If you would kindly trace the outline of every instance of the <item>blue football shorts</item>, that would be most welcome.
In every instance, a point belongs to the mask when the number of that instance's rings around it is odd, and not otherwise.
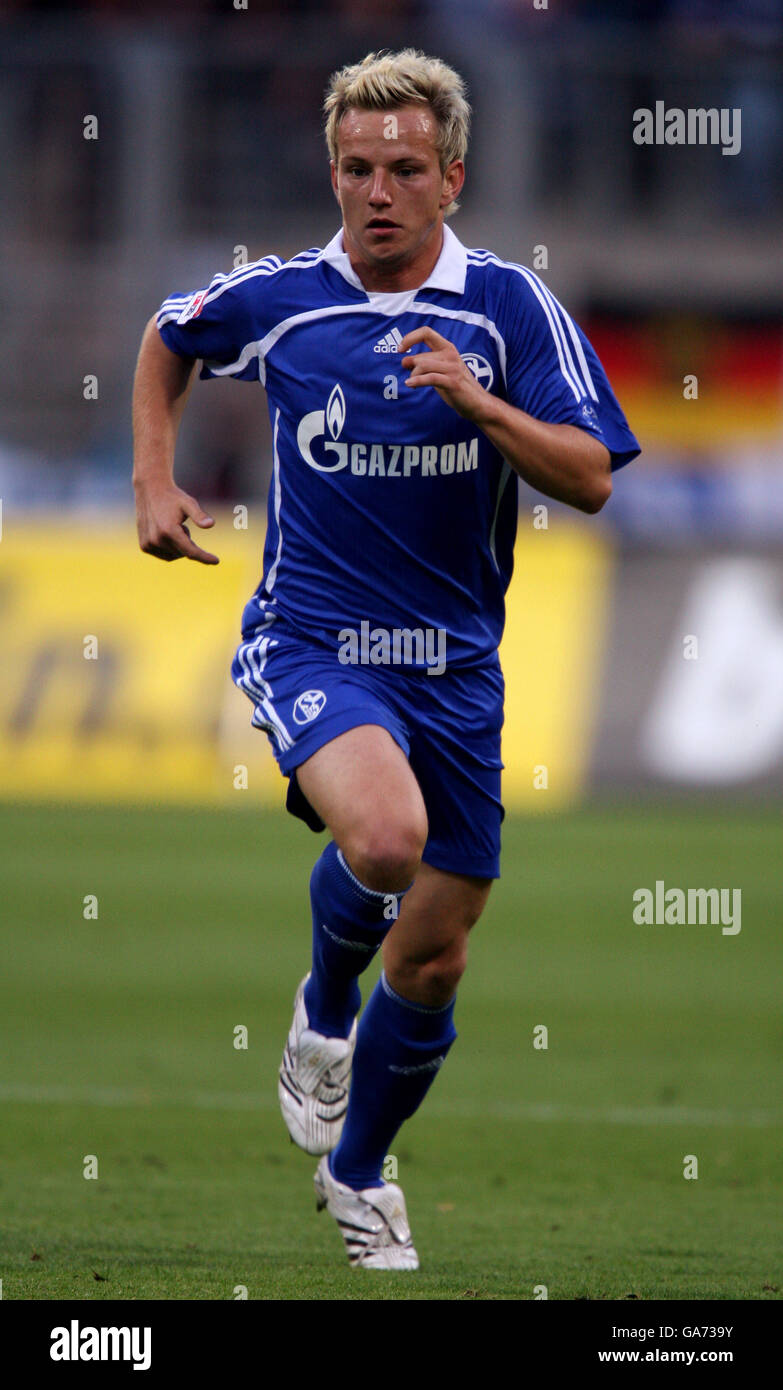
[[[231,676],[255,706],[251,724],[267,733],[281,772],[290,779],[286,807],[316,831],[324,825],[297,785],[296,768],[327,743],[348,730],[368,723],[385,728],[404,752],[422,793],[430,826],[423,861],[444,871],[485,878],[499,878],[500,828],[504,813],[500,795],[501,770],[500,742],[503,719],[504,682],[497,654],[484,666],[435,674],[398,666],[342,665],[336,651],[310,640],[279,616],[245,636],[234,657]]]

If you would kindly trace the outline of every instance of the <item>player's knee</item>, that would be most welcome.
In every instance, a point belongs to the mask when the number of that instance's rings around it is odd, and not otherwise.
[[[402,992],[405,997],[407,984],[411,996],[425,1001],[431,1007],[444,1007],[454,996],[467,965],[467,942],[459,942],[428,960],[400,960],[397,973]]]
[[[457,951],[452,951],[447,955],[426,963],[422,968],[422,982],[429,994],[445,1003],[453,998],[467,965],[467,948]]]
[[[426,838],[426,830],[411,824],[375,827],[370,825],[357,830],[351,838],[345,851],[346,857],[353,871],[363,884],[374,890],[399,892],[410,885],[419,866]]]

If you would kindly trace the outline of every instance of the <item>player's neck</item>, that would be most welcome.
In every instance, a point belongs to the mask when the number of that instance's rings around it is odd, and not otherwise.
[[[368,293],[393,293],[420,288],[428,279],[440,257],[443,245],[443,230],[442,225],[437,228],[434,244],[426,244],[418,249],[410,259],[400,264],[385,266],[365,261],[357,247],[343,234],[343,246],[348,255],[352,268]]]

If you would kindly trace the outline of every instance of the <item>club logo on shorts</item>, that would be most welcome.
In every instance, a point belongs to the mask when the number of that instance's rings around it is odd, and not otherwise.
[[[305,724],[310,722],[318,716],[326,704],[326,696],[322,690],[312,689],[303,692],[297,697],[293,709],[293,719],[298,724]]]
[[[462,359],[479,383],[487,390],[491,390],[494,379],[493,369],[487,359],[478,354],[469,352],[461,355]]]

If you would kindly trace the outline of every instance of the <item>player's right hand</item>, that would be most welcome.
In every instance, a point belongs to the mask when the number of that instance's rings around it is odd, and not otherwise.
[[[214,519],[203,510],[196,499],[174,486],[152,488],[140,485],[136,491],[137,530],[142,551],[162,560],[170,561],[185,557],[205,564],[219,564],[219,557],[200,548],[192,540],[185,521],[191,521],[204,530],[214,525]]]

